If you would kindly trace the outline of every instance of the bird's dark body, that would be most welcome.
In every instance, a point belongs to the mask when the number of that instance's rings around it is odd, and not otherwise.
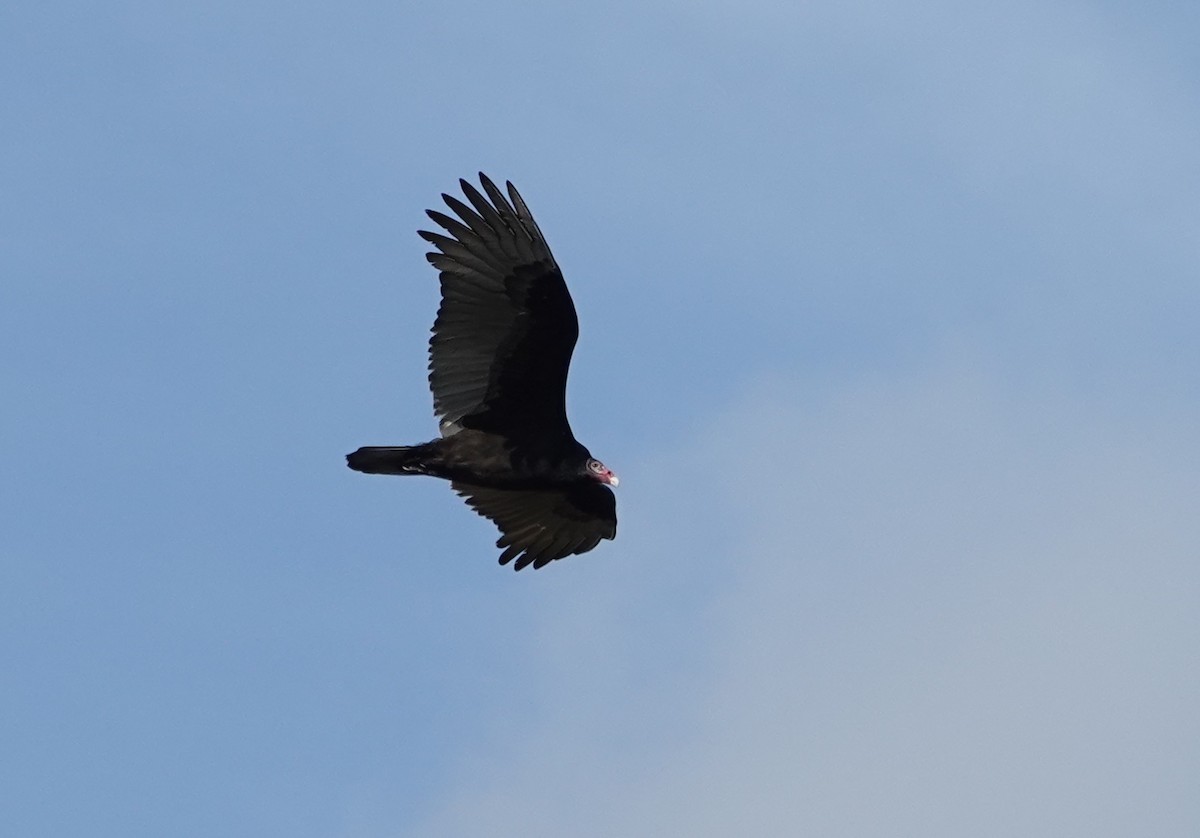
[[[559,450],[529,451],[516,449],[506,438],[482,431],[465,429],[450,436],[414,446],[362,448],[348,456],[348,465],[353,469],[367,473],[394,474],[419,474],[495,488],[539,488],[554,484],[566,486],[581,480],[576,467],[567,464],[589,457],[586,449],[574,440]]]
[[[510,182],[507,197],[484,175],[479,175],[486,197],[464,180],[459,182],[471,206],[448,195],[442,197],[458,219],[430,210],[427,215],[450,234],[419,232],[438,249],[427,257],[439,271],[442,298],[430,342],[430,384],[442,437],[416,446],[364,447],[347,456],[349,467],[365,473],[432,476],[447,479],[474,510],[493,520],[502,531],[500,563],[539,567],[555,559],[587,551],[616,533],[615,498],[607,485],[617,485],[616,477],[574,438],[565,413],[565,390],[571,355],[578,336],[578,317],[561,273],[525,203]]]

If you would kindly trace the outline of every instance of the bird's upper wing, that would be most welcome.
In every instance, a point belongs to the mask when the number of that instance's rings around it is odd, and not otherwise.
[[[534,489],[502,489],[455,482],[451,486],[479,514],[492,520],[503,533],[496,546],[505,548],[499,559],[502,565],[516,558],[515,569],[519,570],[530,564],[538,569],[553,560],[591,550],[603,539],[614,539],[616,532],[615,496],[608,488],[598,483],[584,482],[558,488]]]
[[[508,198],[481,172],[480,179],[487,198],[465,180],[459,180],[470,207],[449,194],[442,197],[458,219],[430,209],[427,215],[450,235],[420,231],[420,235],[438,249],[426,256],[439,271],[442,299],[430,342],[430,384],[444,436],[464,426],[494,432],[516,441],[570,435],[565,412],[565,389],[570,359],[578,334],[577,316],[563,277],[527,206],[511,183],[507,184]]]

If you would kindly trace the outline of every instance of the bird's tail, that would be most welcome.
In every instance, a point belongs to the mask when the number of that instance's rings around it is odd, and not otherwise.
[[[363,473],[400,475],[409,474],[429,474],[430,456],[428,444],[412,446],[362,447],[346,457],[348,466],[352,469]]]

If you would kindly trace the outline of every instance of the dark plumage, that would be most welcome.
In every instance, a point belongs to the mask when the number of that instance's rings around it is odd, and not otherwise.
[[[425,474],[450,480],[452,488],[478,513],[492,520],[502,531],[500,564],[514,560],[517,570],[590,550],[616,533],[615,497],[607,485],[617,485],[617,477],[574,438],[565,413],[565,390],[571,355],[578,336],[578,319],[563,277],[527,206],[511,183],[507,184],[508,198],[481,172],[480,179],[486,197],[464,179],[459,182],[470,206],[449,195],[441,196],[458,219],[430,209],[427,215],[450,235],[419,231],[419,235],[438,249],[426,257],[439,270],[442,299],[430,342],[429,380],[442,438],[411,447],[363,447],[346,457],[350,469],[381,474]]]

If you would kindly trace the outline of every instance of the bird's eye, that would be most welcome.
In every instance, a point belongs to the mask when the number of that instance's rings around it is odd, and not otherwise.
[[[594,472],[599,473],[603,468],[602,464],[599,461],[593,460],[588,463],[589,469]]]

